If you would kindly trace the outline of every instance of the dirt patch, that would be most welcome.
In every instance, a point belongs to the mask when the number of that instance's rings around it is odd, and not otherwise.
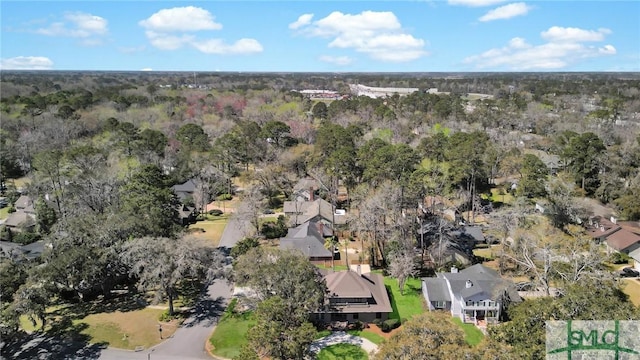
[[[386,339],[388,339],[394,334],[402,328],[400,327],[396,328],[389,332],[383,332],[377,325],[373,324],[369,324],[369,325],[370,326],[362,331],[366,331],[374,333],[379,335]]]

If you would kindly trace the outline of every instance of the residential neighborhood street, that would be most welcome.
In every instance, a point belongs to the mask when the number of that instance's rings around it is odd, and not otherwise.
[[[217,322],[231,297],[232,289],[225,279],[219,279],[207,288],[207,296],[203,297],[194,309],[192,314],[175,333],[171,338],[152,348],[137,352],[107,348],[101,352],[100,359],[107,360],[130,359],[157,359],[161,360],[176,359],[212,359],[205,349],[205,345],[214,329]],[[219,245],[221,247],[232,248],[245,234],[250,225],[242,217],[242,203],[230,219],[222,234]]]

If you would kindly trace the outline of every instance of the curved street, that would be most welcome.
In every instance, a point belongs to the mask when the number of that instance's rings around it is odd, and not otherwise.
[[[130,360],[145,359],[149,360],[202,359],[212,359],[204,347],[214,329],[218,319],[222,314],[232,294],[231,287],[224,279],[218,279],[208,287],[206,296],[201,299],[193,310],[191,315],[170,338],[150,349],[139,351],[133,351],[108,348],[101,351],[99,359],[106,360],[117,360],[121,359]],[[251,225],[241,217],[243,212],[239,209],[230,219],[222,234],[219,246],[230,249],[245,235]]]

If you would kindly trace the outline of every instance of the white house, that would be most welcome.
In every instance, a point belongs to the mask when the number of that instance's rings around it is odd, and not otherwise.
[[[511,281],[504,279],[495,271],[480,264],[476,264],[459,272],[454,266],[449,273],[437,273],[435,278],[422,278],[422,291],[430,310],[446,310],[451,312],[452,316],[458,317],[464,322],[484,326],[488,323],[496,323],[500,321],[501,315],[509,303],[522,301]]]

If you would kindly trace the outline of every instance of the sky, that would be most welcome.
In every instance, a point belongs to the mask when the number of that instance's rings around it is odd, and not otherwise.
[[[248,1],[242,0],[212,1],[55,1],[1,0],[0,5],[0,69],[128,71],[321,72],[431,72],[640,71],[640,1],[511,1],[501,0],[291,1]]]

